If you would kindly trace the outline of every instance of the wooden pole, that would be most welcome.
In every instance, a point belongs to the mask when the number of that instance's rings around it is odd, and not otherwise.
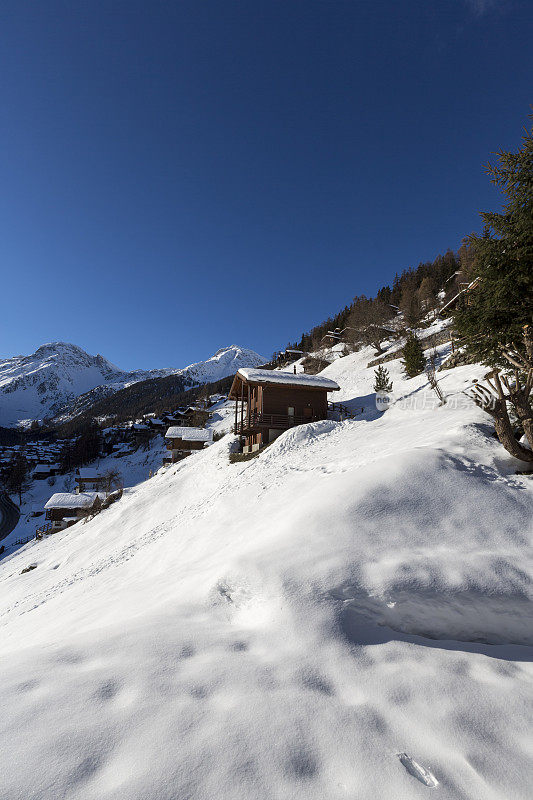
[[[244,419],[244,384],[245,383],[241,382],[241,433],[242,431]]]

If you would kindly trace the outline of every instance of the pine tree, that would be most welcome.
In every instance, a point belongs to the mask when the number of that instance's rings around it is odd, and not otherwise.
[[[419,339],[412,333],[408,338],[403,350],[403,359],[402,364],[408,377],[412,378],[424,371],[426,363],[422,346]]]
[[[22,492],[27,488],[29,471],[29,466],[27,461],[23,452],[19,451],[13,455],[8,465],[8,475],[5,484],[7,492],[12,493],[18,493],[20,505],[22,502]]]
[[[502,213],[486,212],[481,214],[485,228],[482,236],[472,235],[468,240],[473,258],[473,269],[480,282],[468,296],[469,304],[457,310],[453,318],[459,334],[468,338],[467,350],[473,358],[493,367],[504,365],[502,350],[513,346],[523,350],[522,333],[523,326],[532,322],[533,300],[533,130],[528,130],[523,138],[523,145],[516,153],[498,151],[498,165],[488,164],[487,172],[506,197]]]
[[[379,393],[377,392],[391,393],[394,385],[390,379],[389,371],[381,365],[379,365],[375,372],[374,392]]]

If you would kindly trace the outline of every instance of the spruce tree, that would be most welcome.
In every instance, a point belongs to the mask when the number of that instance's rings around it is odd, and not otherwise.
[[[393,386],[389,373],[387,369],[381,365],[379,365],[375,372],[374,392],[378,393],[379,392],[389,393],[392,392]]]
[[[403,349],[403,359],[402,364],[408,377],[412,378],[424,371],[426,363],[422,346],[415,334],[410,334]]]
[[[14,453],[8,465],[8,475],[5,484],[6,489],[8,493],[17,493],[19,497],[19,504],[22,504],[22,493],[27,487],[29,471],[29,465],[25,457],[24,453],[19,451]]]
[[[480,213],[485,226],[482,236],[472,234],[468,240],[473,257],[473,268],[475,276],[480,278],[479,285],[467,295],[468,303],[455,312],[454,321],[459,334],[467,338],[467,350],[473,359],[494,367],[504,365],[502,349],[514,346],[522,349],[522,326],[532,323],[533,305],[533,129],[525,132],[522,146],[516,153],[499,151],[497,165],[488,164],[487,170],[492,182],[502,190],[505,201],[502,213],[490,212]]]

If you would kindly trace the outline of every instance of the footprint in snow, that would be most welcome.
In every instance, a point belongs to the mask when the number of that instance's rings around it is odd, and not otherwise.
[[[434,775],[415,761],[410,756],[405,753],[396,753],[399,759],[409,774],[410,774],[426,786],[429,787],[434,788],[438,786],[438,782]]]

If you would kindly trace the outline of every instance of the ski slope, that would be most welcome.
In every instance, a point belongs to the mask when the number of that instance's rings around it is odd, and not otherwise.
[[[2,800],[65,798],[72,800],[258,800],[342,800],[415,800],[431,794],[456,800],[528,800],[531,796],[531,709],[533,643],[531,531],[532,482],[491,436],[488,420],[461,392],[482,370],[466,366],[438,374],[448,405],[433,409],[425,377],[403,380],[399,362],[389,362],[397,402],[382,416],[373,406],[369,349],[337,360],[321,374],[340,383],[340,399],[357,413],[355,420],[318,422],[286,432],[255,459],[231,465],[229,455],[236,442],[232,435],[127,491],[123,499],[91,521],[24,548],[0,564],[1,696]],[[226,405],[218,424],[230,417]]]

